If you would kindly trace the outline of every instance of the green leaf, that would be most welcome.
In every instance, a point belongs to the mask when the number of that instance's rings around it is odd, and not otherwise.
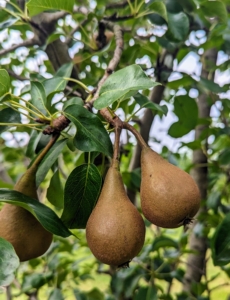
[[[187,38],[189,31],[189,20],[187,16],[184,12],[179,12],[181,13],[174,14],[168,13],[168,29],[166,33],[166,36],[169,40],[177,42],[183,41]]]
[[[152,246],[152,251],[156,251],[161,248],[172,247],[176,248],[177,249],[179,248],[178,243],[174,240],[170,238],[164,236],[160,236],[155,238],[153,243]]]
[[[28,146],[27,144],[26,156],[30,158],[33,158],[35,154],[35,151],[39,142],[42,133],[40,132],[35,131],[37,130],[32,130],[29,141]]]
[[[38,14],[44,11],[49,10],[54,10],[54,9],[67,11],[71,13],[72,13],[73,10],[74,0],[70,0],[66,1],[58,0],[52,1],[54,0],[31,0],[26,4],[30,14],[30,16],[33,16]]]
[[[153,286],[149,286],[147,293],[147,295],[145,299],[148,300],[158,300],[157,289],[157,288]]]
[[[64,190],[60,179],[59,170],[56,170],[53,175],[50,181],[50,184],[47,190],[47,197],[48,201],[56,207],[60,209],[63,208],[64,204]]]
[[[151,12],[155,13],[161,16],[164,20],[168,21],[167,12],[165,4],[162,2],[154,2],[149,5],[147,4],[148,11],[149,10],[151,10]],[[149,17],[151,21],[151,13],[149,16]]]
[[[134,296],[134,300],[141,300],[146,299],[148,290],[148,287],[140,287],[137,291]]]
[[[58,141],[57,141],[48,152],[43,159],[38,168],[38,170],[36,174],[36,183],[37,187],[39,186],[44,179],[49,170],[57,159],[67,142],[67,139],[62,139]]]
[[[84,103],[82,99],[78,97],[74,97],[69,99],[65,102],[64,101],[63,110],[65,110],[68,106],[76,104],[82,106],[84,105]]]
[[[166,105],[161,106],[161,105],[156,104],[152,102],[145,96],[139,93],[137,93],[134,97],[135,101],[139,104],[141,108],[148,108],[152,110],[153,112],[157,112],[155,111],[165,114],[163,115],[167,115],[168,111],[168,109]]]
[[[211,244],[212,254],[214,265],[222,266],[227,264],[230,263],[230,213],[227,213],[223,221],[220,223],[215,232],[211,240]]]
[[[9,75],[7,71],[3,69],[0,69],[0,97],[1,97],[7,93],[9,92],[10,88],[10,79]]]
[[[47,100],[46,99],[46,95],[44,87],[40,82],[35,81],[31,81],[31,98],[30,102],[42,113],[45,115],[47,114],[46,104]]]
[[[201,77],[199,81],[200,82],[198,82],[202,89],[204,87],[208,90],[214,93],[220,93],[224,92],[222,88],[216,83],[212,81],[205,78],[203,78]]]
[[[11,243],[0,237],[0,287],[9,285],[14,279],[14,273],[19,266],[20,264],[19,259],[15,252],[14,248]]]
[[[50,293],[48,300],[64,300],[64,298],[60,289],[56,288]]]
[[[63,223],[54,212],[53,210],[38,201],[27,196],[19,192],[13,190],[1,189],[0,190],[0,201],[3,202],[10,204],[17,205],[27,210],[34,215],[46,230],[54,234],[59,236],[66,237],[70,236],[72,233],[67,229]]]
[[[210,193],[208,197],[207,204],[207,206],[208,208],[216,210],[218,207],[220,203],[221,195],[222,193],[219,191],[214,191]]]
[[[196,83],[196,82],[191,76],[187,75],[183,75],[183,77],[179,79],[178,79],[168,82],[167,86],[171,89],[177,90],[178,89],[181,87],[185,88],[186,87],[190,87]]]
[[[146,75],[139,65],[131,65],[116,72],[109,76],[103,85],[100,91],[99,97],[94,103],[94,107],[97,109],[101,109],[110,105],[117,100],[123,97],[131,91],[135,91],[149,89],[160,84],[155,82],[154,82],[149,78]]]
[[[82,151],[87,152],[99,151],[111,157],[113,153],[113,149],[111,141],[108,134],[103,125],[100,119],[95,115],[83,107],[79,105],[72,105],[65,108],[64,114],[77,128],[77,132],[74,139],[74,143],[76,148]]]
[[[198,109],[196,101],[188,96],[179,96],[175,98],[174,105],[174,113],[178,116],[179,120],[178,122],[173,123],[169,129],[168,134],[173,137],[176,138],[180,137],[188,133],[193,129],[194,129],[197,124],[198,120]]]
[[[89,217],[96,203],[100,193],[102,181],[102,179],[98,170],[94,164],[83,164],[72,171],[68,178],[66,182],[64,193],[64,210],[62,214],[61,218],[65,225],[69,228],[85,228]]]
[[[213,1],[205,1],[200,5],[200,9],[204,15],[210,18],[212,18],[216,17],[220,23],[222,23],[227,24],[228,16],[226,5],[221,1],[215,1],[211,0]]]
[[[228,148],[224,150],[223,150],[220,155],[219,158],[219,163],[222,165],[230,165],[230,149]]]
[[[33,273],[28,275],[24,277],[21,289],[23,293],[26,293],[32,290],[37,289],[38,289],[43,286],[52,279],[53,279],[54,275],[52,272],[45,272],[47,273],[39,274]]]
[[[0,133],[7,130],[7,128],[12,127],[10,124],[11,123],[21,123],[21,119],[20,114],[18,111],[16,111],[9,107],[10,108],[6,108],[0,111],[0,123],[9,123],[9,125],[0,125]]]
[[[63,64],[58,70],[55,75],[55,77],[68,77],[68,79],[71,75],[73,67],[73,63],[71,62],[69,63]]]
[[[67,81],[61,77],[54,77],[49,79],[48,79],[43,82],[43,84],[45,91],[46,96],[59,92],[64,90],[67,84]]]
[[[0,23],[0,29],[2,30],[8,28],[14,24],[19,20],[19,18],[11,17],[9,18],[5,21]]]

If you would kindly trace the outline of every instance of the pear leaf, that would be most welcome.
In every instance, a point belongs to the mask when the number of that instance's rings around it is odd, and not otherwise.
[[[99,151],[111,157],[112,157],[113,149],[111,141],[108,134],[101,121],[98,117],[83,107],[78,104],[67,106],[63,114],[77,127],[77,132],[74,138],[74,144],[76,148],[82,151],[87,152]]]
[[[46,230],[56,235],[63,237],[67,237],[71,235],[72,234],[66,227],[56,214],[55,214],[53,210],[36,200],[25,195],[17,191],[5,189],[0,189],[0,202],[4,202],[10,204],[17,205],[27,210],[35,216],[36,218]]]
[[[100,193],[101,188],[102,180],[101,176],[97,168],[94,164],[84,164],[74,169],[67,179],[64,192],[64,210],[61,218],[65,225],[69,228],[85,228],[89,217],[96,203]]]
[[[151,80],[144,72],[139,65],[131,65],[116,72],[109,76],[108,78],[102,86],[100,90],[99,97],[94,103],[94,107],[97,109],[101,109],[110,105],[116,101],[124,97],[131,91],[135,91],[149,89],[160,84]]]

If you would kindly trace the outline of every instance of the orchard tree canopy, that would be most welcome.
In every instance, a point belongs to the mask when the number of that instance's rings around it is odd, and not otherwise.
[[[126,0],[122,1],[0,0],[0,270],[0,299],[82,299],[86,300],[199,299],[229,299],[230,255],[230,43],[230,0]]]

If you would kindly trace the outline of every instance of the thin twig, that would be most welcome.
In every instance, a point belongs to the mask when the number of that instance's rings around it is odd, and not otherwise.
[[[79,24],[70,32],[68,37],[66,38],[65,42],[68,46],[69,45],[73,38],[74,33],[78,31],[79,31],[80,28],[84,26],[89,22],[88,18],[85,19]]]
[[[5,70],[9,73],[8,74],[16,79],[21,81],[30,80],[29,78],[16,74],[15,72],[9,69]]]
[[[11,52],[21,47],[28,47],[36,45],[40,44],[39,43],[38,39],[35,37],[31,38],[33,39],[26,40],[19,44],[16,44],[7,49],[4,49],[0,50],[0,56],[7,54],[10,52]]]
[[[94,96],[90,102],[91,104],[99,97],[99,93],[102,86],[108,77],[113,73],[117,66],[120,61],[123,50],[124,43],[123,38],[123,34],[122,29],[119,25],[115,24],[111,23],[113,22],[101,21],[104,23],[105,27],[114,32],[114,34],[116,42],[116,46],[113,57],[110,61],[108,67],[105,72],[104,76],[101,79],[98,84],[96,94],[95,92]]]

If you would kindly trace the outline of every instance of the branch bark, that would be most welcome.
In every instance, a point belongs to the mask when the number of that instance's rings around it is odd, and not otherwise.
[[[184,279],[183,290],[190,293],[191,289],[192,283],[196,282],[196,283],[200,282],[201,278],[204,273],[205,267],[206,261],[205,259],[207,247],[207,238],[204,236],[198,236],[192,231],[189,242],[189,249],[196,251],[188,256],[187,264],[187,268]],[[204,152],[200,149],[193,152],[193,162],[195,166],[192,172],[192,175],[198,186],[200,190],[202,200],[206,200],[207,195],[208,181],[208,177],[207,158]],[[203,56],[203,66],[201,75],[203,78],[212,79],[214,78],[214,73],[210,71],[212,66],[216,64],[217,56],[217,49],[210,49],[205,52]],[[208,96],[207,94],[201,94],[198,98],[199,118],[210,118],[210,111],[211,107],[207,100]],[[204,130],[208,127],[204,125],[200,125],[196,127],[195,135],[195,139],[199,139]],[[201,214],[205,213],[207,209],[206,206],[203,206],[198,213],[197,218]],[[203,273],[197,272],[197,268],[201,269]],[[197,222],[196,220],[193,224],[193,229]],[[207,149],[207,141],[206,143],[206,151]]]

